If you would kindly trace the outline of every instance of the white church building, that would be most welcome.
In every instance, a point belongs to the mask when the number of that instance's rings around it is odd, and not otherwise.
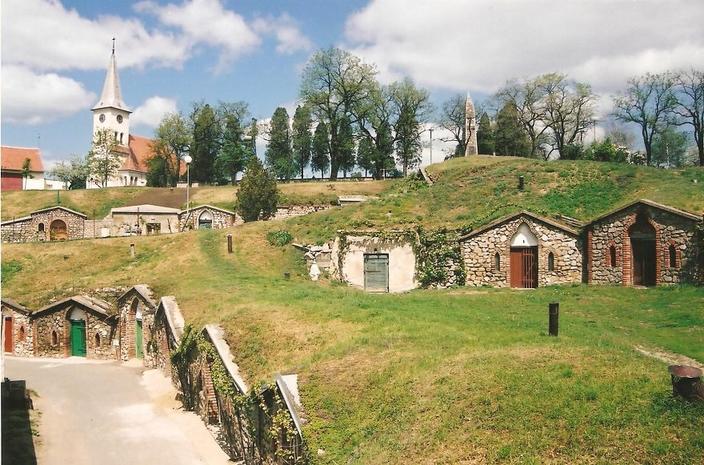
[[[132,186],[146,186],[148,169],[147,162],[152,155],[152,139],[130,134],[130,114],[132,113],[123,100],[117,70],[114,45],[100,99],[92,109],[93,117],[93,140],[98,131],[107,130],[112,133],[117,143],[116,151],[122,159],[122,163],[115,177],[110,178],[107,183],[107,187]],[[87,189],[102,188],[102,181],[90,176],[86,184]]]

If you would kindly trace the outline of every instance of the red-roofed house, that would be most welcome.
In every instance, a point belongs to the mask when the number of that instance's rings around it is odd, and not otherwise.
[[[1,171],[1,190],[45,189],[44,169],[40,151],[38,148],[33,148],[2,146],[0,149]],[[22,173],[26,160],[29,160],[29,166],[30,176],[24,179]]]

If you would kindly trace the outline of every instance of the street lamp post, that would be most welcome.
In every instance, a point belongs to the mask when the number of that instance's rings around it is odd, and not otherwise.
[[[433,151],[432,153],[433,147],[433,138],[432,134],[433,134],[433,127],[429,128],[430,144],[430,164],[433,164],[432,157]]]
[[[187,217],[186,215],[187,221],[190,221],[190,165],[192,161],[192,157],[190,155],[186,155],[183,159],[187,166]]]

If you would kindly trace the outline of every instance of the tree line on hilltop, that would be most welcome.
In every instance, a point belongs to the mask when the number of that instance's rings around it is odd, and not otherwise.
[[[331,48],[316,52],[303,70],[297,106],[292,118],[285,107],[277,107],[268,123],[252,119],[246,102],[194,103],[188,113],[167,114],[156,129],[148,169],[148,186],[174,186],[183,176],[183,158],[191,155],[190,180],[205,184],[234,184],[251,161],[258,159],[256,139],[261,134],[266,143],[264,163],[275,178],[286,181],[311,175],[331,178],[369,176],[379,179],[392,173],[404,176],[420,164],[423,146],[420,136],[430,127],[442,130],[440,139],[454,147],[446,157],[464,156],[468,136],[465,125],[466,97],[456,94],[442,104],[435,118],[429,92],[408,79],[381,85],[375,67],[343,49]],[[552,159],[583,159],[637,163],[663,167],[677,167],[692,163],[704,166],[704,71],[694,70],[647,74],[629,79],[626,89],[612,98],[613,110],[600,126],[606,129],[605,137],[596,139],[598,97],[588,83],[576,81],[563,74],[549,73],[534,78],[509,81],[476,109],[478,153]],[[73,188],[85,187],[86,178],[103,186],[119,167],[117,144],[108,133],[97,133],[89,155],[58,164],[52,173]],[[640,135],[643,152],[634,150],[636,133]]]

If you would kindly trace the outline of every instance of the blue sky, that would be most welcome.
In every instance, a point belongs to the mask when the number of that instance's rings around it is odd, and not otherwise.
[[[598,108],[605,115],[609,109],[610,95],[624,86],[628,77],[645,72],[704,65],[704,38],[694,17],[704,17],[704,3],[691,0],[640,0],[585,0],[578,2],[543,0],[438,0],[431,2],[416,0],[298,0],[294,1],[170,0],[123,1],[2,0],[2,141],[3,145],[41,146],[46,165],[89,150],[91,127],[91,109],[100,92],[110,52],[110,37],[117,37],[117,58],[124,100],[134,111],[131,133],[150,136],[164,111],[176,109],[187,111],[192,101],[248,101],[252,115],[260,119],[268,118],[279,104],[291,107],[297,98],[300,71],[314,50],[334,45],[343,47],[378,66],[380,80],[386,82],[408,76],[429,90],[437,105],[453,93],[471,91],[476,100],[482,100],[509,79],[557,71],[591,83],[602,97]]]

